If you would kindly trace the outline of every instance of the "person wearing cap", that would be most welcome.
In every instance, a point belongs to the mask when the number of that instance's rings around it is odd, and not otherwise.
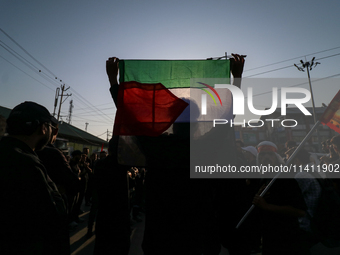
[[[283,178],[285,174],[281,174],[281,178],[277,178],[264,197],[260,197],[259,195],[271,179],[264,179],[262,188],[254,198],[253,203],[256,207],[260,209],[262,216],[262,248],[263,254],[271,254],[275,255],[284,254],[297,254],[295,255],[309,254],[305,241],[306,237],[302,230],[300,228],[298,218],[304,216],[307,208],[301,191],[296,180],[293,178]],[[277,153],[277,146],[273,143],[269,141],[264,141],[257,146],[258,150],[258,165],[267,166],[279,166],[285,163]]]
[[[70,248],[69,237],[67,231],[67,216],[65,204],[56,186],[49,177],[44,166],[37,156],[36,151],[43,149],[50,140],[53,131],[52,124],[54,120],[46,108],[34,102],[25,102],[16,106],[11,112],[7,120],[7,130],[8,136],[3,137],[0,141],[0,201],[1,205],[0,216],[0,223],[1,229],[4,234],[0,239],[0,254],[55,254],[61,255],[70,253]]]
[[[242,147],[242,151],[246,160],[249,165],[256,165],[256,161],[257,155],[258,154],[257,149],[253,146],[248,146],[246,147]]]

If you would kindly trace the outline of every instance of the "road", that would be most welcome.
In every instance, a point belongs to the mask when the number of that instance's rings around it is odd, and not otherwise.
[[[87,228],[87,223],[90,207],[83,206],[82,208],[85,212],[79,217],[84,221],[80,223],[76,229],[70,233],[71,255],[93,255],[93,252],[95,240],[95,232],[92,237],[88,239],[86,238]],[[129,255],[143,255],[141,245],[143,237],[144,227],[144,215],[142,215],[143,221],[132,225],[133,230],[132,231],[131,239],[131,243]],[[318,244],[313,247],[311,251],[311,255],[340,255],[340,248],[331,249],[327,248],[321,244]],[[229,255],[227,249],[222,248],[220,255]],[[262,255],[259,253],[255,255]]]

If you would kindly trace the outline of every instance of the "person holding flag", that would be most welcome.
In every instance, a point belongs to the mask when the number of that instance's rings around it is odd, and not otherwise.
[[[260,190],[253,200],[253,204],[261,210],[262,218],[262,254],[267,255],[294,254],[299,255],[308,254],[308,249],[304,242],[305,238],[303,231],[300,229],[298,219],[305,216],[306,205],[300,189],[296,180],[292,178],[277,178],[275,182],[270,189],[266,196],[262,197],[259,195],[271,179],[264,179],[262,188]],[[258,150],[258,165],[264,165],[279,166],[280,164],[284,164],[283,160],[277,153],[277,146],[273,143],[269,141],[264,141],[257,146]]]
[[[205,254],[218,255],[220,251],[217,222],[214,210],[214,197],[215,181],[205,180],[193,180],[189,178],[190,152],[190,142],[189,133],[183,132],[190,123],[176,123],[176,132],[170,136],[162,133],[169,128],[188,105],[185,101],[173,95],[162,83],[142,83],[131,81],[118,85],[117,77],[119,68],[127,68],[129,61],[121,65],[118,58],[109,58],[106,63],[106,68],[111,87],[110,91],[117,109],[114,131],[114,135],[136,135],[136,140],[141,144],[141,149],[145,154],[147,166],[147,172],[145,180],[146,190],[146,213],[144,239],[142,246],[145,255],[160,254]],[[235,78],[234,85],[240,87],[240,79],[242,75],[244,63],[244,56],[234,54],[231,71]],[[227,65],[229,61],[214,61],[210,60],[205,63],[211,67],[217,64]],[[141,119],[146,112],[151,112],[153,120]],[[139,69],[145,69],[143,62],[139,62]],[[140,100],[144,100],[142,104],[135,104]],[[134,99],[128,96],[137,95]],[[120,73],[120,81],[124,75]],[[132,103],[130,107],[125,103]],[[224,70],[224,76],[228,73]],[[147,108],[149,104],[151,108]]]

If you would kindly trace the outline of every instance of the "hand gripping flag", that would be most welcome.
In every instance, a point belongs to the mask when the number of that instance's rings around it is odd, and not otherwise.
[[[340,89],[334,98],[333,98],[331,102],[326,109],[320,119],[320,122],[324,125],[326,125],[338,133],[340,133]]]

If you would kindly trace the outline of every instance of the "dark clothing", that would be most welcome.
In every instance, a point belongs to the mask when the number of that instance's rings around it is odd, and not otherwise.
[[[212,255],[219,254],[220,250],[216,220],[213,209],[213,186],[211,180],[190,180],[190,152],[189,125],[185,124],[176,125],[181,134],[175,135],[162,135],[158,137],[147,137],[141,136],[135,137],[140,147],[146,158],[147,172],[145,179],[146,192],[145,221],[145,228],[142,246],[145,255],[189,254],[194,255]],[[111,95],[117,107],[117,99],[118,85],[110,88]]]
[[[305,235],[299,227],[298,218],[270,212],[262,211],[263,229],[262,227],[263,235],[263,255],[272,254],[278,255],[281,254],[294,254],[299,255],[306,254],[304,243],[305,241]],[[278,178],[264,197],[267,203],[282,206],[291,206],[298,209],[305,210],[307,209],[300,189],[295,179],[282,179]]]
[[[77,175],[72,172],[71,168],[64,155],[64,154],[53,145],[49,144],[42,150],[37,152],[38,157],[43,163],[48,172],[48,174],[52,180],[56,185],[61,185],[67,187],[72,186],[72,184],[78,180]]]
[[[50,254],[61,255],[70,253],[69,246],[69,237],[67,229],[67,219],[66,208],[63,200],[55,185],[48,176],[45,168],[33,150],[25,143],[17,139],[10,137],[3,137],[0,142],[0,200],[1,204],[0,217],[0,224],[3,235],[0,239],[0,254],[33,254],[31,255]]]
[[[125,166],[118,165],[117,158],[110,155],[103,159],[96,162],[95,174],[95,187],[98,197],[98,211],[96,225],[96,237],[94,254],[98,255],[101,254],[112,254],[127,255],[129,251],[130,241],[130,226],[129,205],[128,192],[127,169]]]
[[[238,230],[236,227],[243,216],[252,205],[252,201],[259,188],[260,179],[251,179],[247,181],[244,179],[219,179],[215,180],[218,191],[216,197],[219,232],[221,240],[221,244],[229,251],[230,255],[238,254],[246,255],[250,255],[252,249],[260,246],[261,240],[260,220],[259,210],[255,208]]]
[[[36,152],[39,158],[42,162],[46,169],[49,176],[52,180],[57,186],[60,192],[60,193],[64,193],[68,196],[74,196],[77,192],[76,186],[78,182],[78,177],[72,170],[70,166],[62,152],[56,148],[52,144],[48,144],[43,150]]]
[[[337,171],[330,172],[332,171],[327,171],[326,176],[327,174],[327,178],[329,178],[332,182],[337,193],[340,195],[340,180],[338,170],[339,170],[338,167],[340,164],[340,159],[338,159],[336,160],[331,162],[331,165],[333,165],[333,169]],[[322,170],[322,166],[321,164],[321,168]],[[326,168],[329,169],[330,167]]]
[[[143,151],[146,155],[148,167],[145,179],[146,197],[145,231],[142,246],[143,250],[146,255],[170,254],[202,254],[206,255],[219,254],[220,248],[217,227],[217,223],[213,208],[214,198],[214,180],[200,180],[190,179],[190,174],[189,170],[190,164],[189,157],[190,143],[189,138],[172,135],[164,135],[157,137],[138,137],[139,142],[143,145]]]

